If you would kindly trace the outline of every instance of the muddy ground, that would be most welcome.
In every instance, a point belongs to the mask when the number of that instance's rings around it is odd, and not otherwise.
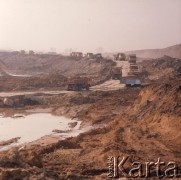
[[[0,113],[6,116],[12,116],[15,114],[26,114],[36,112],[49,112],[58,116],[62,115],[70,118],[82,120],[81,127],[92,125],[93,129],[78,136],[64,140],[59,139],[53,140],[49,137],[30,144],[22,148],[18,147],[0,153],[0,179],[52,179],[108,179],[109,170],[108,163],[108,157],[115,156],[125,157],[129,156],[129,160],[125,163],[126,175],[127,177],[132,162],[138,161],[144,164],[143,167],[142,179],[145,175],[145,162],[157,162],[159,158],[167,164],[162,167],[162,173],[166,170],[168,162],[173,161],[177,163],[180,170],[181,156],[180,150],[181,144],[181,78],[179,72],[180,61],[173,63],[168,63],[165,68],[166,61],[163,66],[163,61],[157,60],[143,63],[144,71],[148,74],[148,78],[154,76],[158,78],[149,79],[151,83],[141,88],[120,88],[115,81],[112,88],[111,82],[99,86],[95,86],[91,91],[55,93],[37,93],[25,95],[23,94],[8,97],[8,100],[4,104],[4,97],[0,97]],[[153,178],[157,176],[152,166],[149,177]],[[159,69],[164,69],[165,73],[169,69],[168,73],[164,76],[159,75]],[[120,171],[118,177],[126,177]],[[102,86],[106,91],[101,91]],[[11,141],[2,143],[11,143]],[[150,63],[149,66],[145,63]]]

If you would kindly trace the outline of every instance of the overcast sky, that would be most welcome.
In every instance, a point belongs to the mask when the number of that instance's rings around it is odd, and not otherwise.
[[[27,50],[32,49],[36,51],[54,51],[61,52],[71,48],[74,50],[83,51],[97,51],[102,50],[110,52],[111,51],[118,51],[153,48],[161,48],[176,44],[181,43],[181,0],[0,0],[0,49],[7,49],[18,50],[23,49]]]

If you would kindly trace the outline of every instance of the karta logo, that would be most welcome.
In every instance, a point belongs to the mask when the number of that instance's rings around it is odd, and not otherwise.
[[[127,157],[122,157],[122,158],[115,156],[109,156],[107,160],[108,166],[108,177],[111,178],[127,177],[128,178],[148,178],[152,176],[155,176],[161,178],[165,177],[170,178],[176,178],[180,177],[178,164],[172,161],[166,163],[161,161],[159,157],[156,162],[144,162],[144,163],[137,161],[133,161],[129,156]]]

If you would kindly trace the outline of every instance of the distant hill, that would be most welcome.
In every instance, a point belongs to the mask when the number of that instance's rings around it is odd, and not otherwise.
[[[141,58],[142,59],[153,59],[163,57],[165,55],[175,58],[181,59],[181,44],[179,44],[177,45],[171,46],[166,48],[160,49],[153,49],[137,50],[128,51],[124,52],[127,54],[131,54],[133,53],[137,55],[137,57]],[[104,56],[107,56],[112,57],[116,52],[114,53],[104,53]]]
[[[133,53],[135,53],[138,57],[143,58],[159,58],[165,55],[175,58],[177,58],[181,59],[181,44],[176,45],[165,48],[161,49],[151,49],[141,50],[127,51],[126,54]]]

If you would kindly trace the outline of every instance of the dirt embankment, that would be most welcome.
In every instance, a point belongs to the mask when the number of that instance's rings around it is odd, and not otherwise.
[[[144,162],[157,161],[159,157],[165,162],[174,161],[181,164],[180,144],[181,134],[180,136],[181,113],[181,78],[175,77],[162,83],[153,84],[145,88],[139,93],[139,89],[132,89],[129,91],[95,93],[87,95],[78,93],[77,97],[71,97],[67,102],[67,107],[71,112],[71,107],[77,107],[74,116],[82,119],[85,123],[100,124],[105,126],[80,135],[77,137],[68,139],[45,147],[37,146],[31,146],[19,151],[17,150],[11,150],[5,153],[0,153],[1,176],[6,178],[13,177],[21,178],[24,177],[29,177],[37,179],[45,178],[60,179],[106,179],[108,170],[107,161],[108,156],[129,156],[134,160]],[[57,114],[61,114],[61,107],[58,107],[58,103],[53,112]],[[130,162],[127,162],[126,167],[128,168]],[[81,106],[85,108],[80,109]],[[156,176],[154,173],[152,176]]]
[[[44,75],[32,77],[26,77],[8,76],[0,76],[0,91],[6,92],[15,91],[22,91],[47,90],[51,89],[52,90],[60,90],[65,89],[65,88],[67,84],[67,78],[63,76],[60,74],[51,74],[47,75]],[[4,83],[5,82],[7,83]]]
[[[8,52],[4,54],[0,51],[0,91],[15,91],[42,90],[46,90],[50,89],[53,90],[61,90],[67,88],[67,78],[77,76],[84,76],[89,77],[93,80],[91,85],[99,84],[107,80],[111,77],[111,68],[114,64],[113,60],[105,59],[100,60],[94,59],[75,59],[71,57],[67,57],[59,55],[50,55],[46,54],[42,55],[35,54],[35,55],[22,54],[18,53],[16,54]]]
[[[34,76],[45,75],[50,74],[53,72],[55,74],[60,74],[63,76],[67,77],[71,77],[77,75],[83,75],[90,76],[95,78],[99,78],[99,80],[103,80],[109,76],[111,66],[114,64],[112,60],[106,59],[99,60],[95,59],[85,59],[83,58],[77,59],[67,56],[58,55],[40,54],[33,54],[35,55],[17,53],[11,52],[5,52],[7,53],[0,52],[0,73],[4,74],[5,73],[10,75],[11,76],[29,75]]]
[[[149,131],[148,137],[150,133],[164,147],[163,152],[169,151],[173,153],[173,156],[175,156],[175,160],[181,160],[181,159],[177,158],[181,155],[180,153],[181,141],[180,142],[181,136],[181,81],[181,77],[173,77],[172,79],[168,80],[161,84],[158,83],[149,87],[144,89],[140,94],[139,98],[135,102],[133,106],[128,109],[129,116],[136,120],[140,124],[142,124],[142,131],[146,130]],[[145,132],[147,135],[146,131]]]
[[[101,123],[101,118],[104,123],[104,117],[108,116],[113,117],[117,114],[122,113],[125,108],[132,103],[137,96],[140,90],[141,89],[121,89],[117,91],[92,91],[88,92],[84,91],[77,93],[72,92],[70,93],[52,94],[48,94],[38,93],[27,95],[19,95],[7,97],[0,97],[0,112],[7,116],[11,116],[15,114],[21,113],[26,114],[26,112],[33,111],[37,109],[51,109],[51,113],[58,116],[62,115],[71,118],[76,118],[84,121],[83,124],[87,122],[89,124],[94,124],[94,119],[96,123]],[[115,104],[118,106],[115,108]],[[97,119],[100,115],[99,120]],[[117,99],[115,103],[115,99]]]
[[[43,106],[38,105],[39,108],[47,108],[52,107],[52,113],[56,115],[64,115],[69,117],[76,118],[83,120],[82,126],[89,124],[97,125],[101,126],[113,120],[116,115],[122,113],[125,108],[132,103],[137,96],[140,90],[138,89],[132,89],[128,90],[124,90],[108,92],[83,92],[76,94],[64,94],[51,96],[49,95],[43,97],[49,103],[41,105]],[[42,172],[42,163],[44,163],[41,158],[47,153],[52,151],[56,147],[68,147],[72,149],[72,142],[65,143],[67,141],[61,141],[59,145],[59,143],[45,147],[35,146],[34,148],[31,146],[19,152],[17,149],[10,151],[6,154],[0,154],[0,166],[7,169],[3,169],[3,177],[8,177],[12,176],[16,177],[16,172],[18,177],[22,177],[24,171],[28,171],[28,175],[32,176],[37,170],[39,175],[35,177],[39,177]],[[22,108],[12,110],[12,108],[3,110],[4,113],[7,112],[7,114],[12,115],[13,111],[19,113],[19,112],[24,113]],[[32,165],[35,166],[34,161],[36,158],[40,166],[38,166],[32,170]],[[31,110],[32,108],[36,108],[37,105],[31,106],[26,107],[26,109]],[[76,141],[75,145],[76,149],[78,147],[81,149],[80,145]],[[27,169],[23,170],[24,165],[20,163],[26,164]],[[21,162],[16,162],[19,157]],[[18,157],[16,157],[12,154],[18,154]],[[110,112],[114,109],[114,113]],[[50,172],[47,174],[51,174],[54,172]],[[74,150],[71,151],[74,155]],[[75,150],[77,153],[80,150]],[[22,174],[18,171],[23,171]],[[116,104],[114,103],[116,98]],[[33,161],[30,163],[29,165],[29,161]],[[34,150],[37,152],[35,154]],[[69,155],[69,150],[67,152]],[[18,153],[14,153],[14,151]]]
[[[142,68],[144,74],[145,73],[147,75],[150,80],[155,81],[159,80],[162,81],[169,78],[170,77],[179,73],[181,66],[181,59],[178,59],[167,56],[163,56],[163,57],[156,59],[146,61],[146,60],[140,63],[139,63]]]

